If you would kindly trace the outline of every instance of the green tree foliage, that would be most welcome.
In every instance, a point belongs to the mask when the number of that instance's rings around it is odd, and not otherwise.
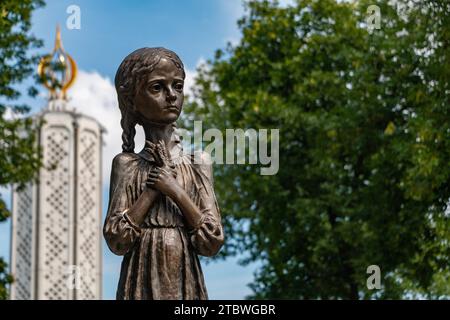
[[[261,176],[255,165],[215,165],[216,186],[228,236],[224,256],[246,251],[249,257],[242,262],[261,261],[251,286],[254,298],[373,298],[450,297],[450,291],[450,227],[447,207],[450,196],[450,150],[449,73],[450,5],[443,1],[417,1],[407,10],[398,10],[406,2],[364,1],[303,0],[284,8],[272,1],[249,1],[245,16],[238,22],[242,35],[240,42],[217,51],[214,59],[199,69],[193,96],[185,110],[204,121],[203,128],[280,128],[280,170],[275,176]],[[368,30],[366,21],[368,6],[377,3],[381,13],[380,29]],[[367,268],[377,264],[381,270],[381,290],[367,289]]]
[[[44,4],[42,0],[25,0],[21,1],[11,0],[1,0],[0,5],[0,186],[6,186],[16,184],[21,187],[33,178],[41,164],[38,148],[35,143],[35,134],[36,124],[25,114],[29,110],[27,106],[15,103],[20,96],[20,92],[14,87],[32,74],[36,68],[37,56],[29,57],[28,50],[41,46],[41,42],[29,33],[31,25],[31,15],[34,10]],[[6,287],[13,280],[11,276],[7,274],[7,266],[4,260],[0,258],[0,299],[6,299],[8,294]],[[8,218],[10,213],[4,201],[0,196],[0,222]],[[37,94],[35,88],[30,88],[28,94],[33,95]]]

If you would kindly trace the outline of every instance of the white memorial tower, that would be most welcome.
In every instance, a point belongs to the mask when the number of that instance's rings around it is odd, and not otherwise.
[[[97,120],[79,113],[69,108],[65,92],[74,82],[77,70],[75,61],[63,50],[59,28],[58,28],[53,52],[41,60],[38,71],[43,84],[50,92],[48,104],[34,119],[44,121],[38,133],[38,142],[42,151],[44,167],[40,170],[38,182],[28,185],[23,191],[17,192],[13,189],[12,202],[11,271],[15,281],[11,286],[11,299],[62,299],[66,300],[81,299],[101,299],[102,285],[102,252],[101,248],[102,208],[101,176],[102,146],[102,134],[104,130]]]

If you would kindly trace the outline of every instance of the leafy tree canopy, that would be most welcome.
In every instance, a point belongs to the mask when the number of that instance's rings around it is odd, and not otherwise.
[[[36,125],[26,114],[29,108],[25,105],[15,103],[22,94],[14,87],[31,75],[35,70],[38,56],[30,57],[29,49],[40,47],[43,43],[30,34],[32,11],[44,4],[42,0],[1,0],[0,5],[0,185],[4,187],[13,184],[23,187],[26,182],[31,180],[41,165],[39,150],[35,143],[35,133]],[[13,280],[11,275],[7,274],[7,266],[4,260],[0,258],[0,299],[6,299],[8,295],[6,286]],[[10,214],[4,200],[0,196],[0,222],[6,220]],[[28,93],[32,96],[36,94],[36,89],[32,87]]]
[[[246,251],[250,255],[242,262],[261,261],[252,285],[253,298],[373,298],[450,297],[450,226],[447,208],[450,195],[450,116],[449,108],[450,50],[450,4],[444,1],[376,1],[381,13],[380,29],[369,30],[366,21],[368,8],[374,1],[297,0],[294,5],[282,7],[273,1],[248,1],[246,15],[238,22],[243,37],[238,43],[217,51],[215,57],[199,69],[193,96],[185,110],[204,122],[202,127],[229,128],[280,128],[280,170],[275,176],[260,176],[258,167],[253,165],[215,165],[215,184],[228,235],[224,256]],[[381,290],[369,290],[366,285],[369,265],[378,265],[381,270]]]

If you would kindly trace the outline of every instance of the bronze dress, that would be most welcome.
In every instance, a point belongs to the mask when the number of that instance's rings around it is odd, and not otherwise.
[[[197,255],[212,256],[218,252],[224,241],[223,231],[220,214],[213,188],[211,165],[194,163],[192,154],[183,154],[180,142],[176,140],[171,150],[172,158],[177,171],[177,180],[200,210],[202,214],[202,223],[193,231],[187,227],[180,209],[170,198],[161,194],[154,202],[141,226],[134,225],[125,213],[135,202],[146,186],[147,174],[155,164],[150,152],[148,141],[141,153],[121,153],[114,158],[112,166],[109,205],[103,231],[108,246],[116,255],[124,255],[116,298],[119,300],[130,299],[208,299],[200,263]]]

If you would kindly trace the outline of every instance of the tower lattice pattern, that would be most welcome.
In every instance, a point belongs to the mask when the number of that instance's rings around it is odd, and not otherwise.
[[[15,202],[17,207],[17,211],[13,217],[14,221],[13,223],[15,234],[15,247],[18,253],[14,262],[16,266],[15,273],[13,274],[15,282],[16,299],[27,300],[31,298],[32,265],[33,231],[33,209],[32,194],[33,190],[31,184],[27,184],[24,190],[15,194]]]
[[[68,273],[67,271],[70,264],[70,228],[72,224],[70,202],[71,187],[70,160],[69,156],[71,147],[71,142],[70,133],[66,128],[60,127],[52,127],[44,131],[42,140],[44,148],[44,163],[47,169],[42,176],[41,183],[45,185],[45,188],[41,188],[42,192],[41,200],[43,209],[39,217],[39,224],[40,232],[43,236],[40,240],[42,241],[41,246],[42,253],[40,257],[43,258],[41,264],[43,281],[41,281],[42,285],[44,299],[68,299],[71,293],[67,284]]]
[[[77,299],[94,299],[96,296],[98,273],[99,256],[98,235],[100,231],[100,218],[98,214],[98,205],[99,179],[99,158],[98,160],[99,139],[95,133],[89,130],[84,130],[80,133],[79,148],[80,155],[78,179],[79,201],[79,211],[77,234],[77,259],[81,274],[80,280],[81,290],[77,290]]]
[[[11,292],[11,299],[101,299],[101,141],[102,130],[98,122],[91,118],[70,111],[51,111],[42,114],[45,122],[41,129],[39,142],[43,152],[43,160],[44,168],[40,170],[38,183],[29,186],[25,191],[13,192],[13,223],[12,272],[15,277]]]

